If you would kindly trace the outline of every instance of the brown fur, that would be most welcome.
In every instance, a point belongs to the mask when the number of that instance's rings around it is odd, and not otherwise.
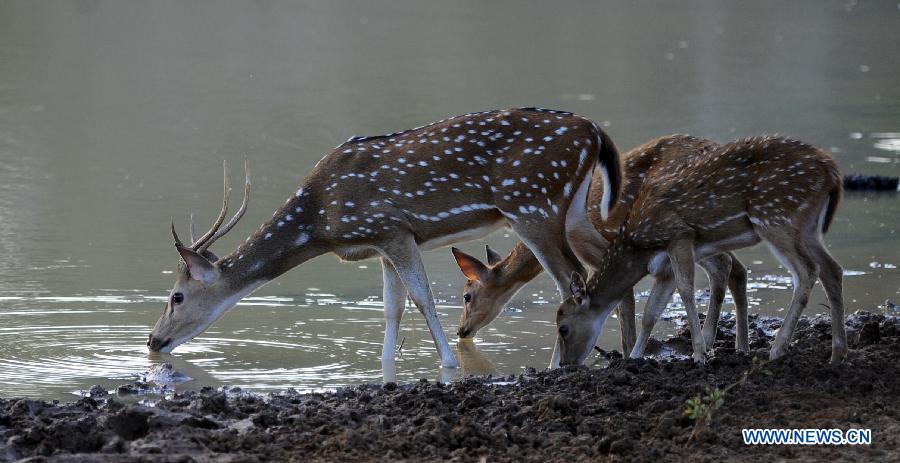
[[[846,353],[840,267],[819,242],[819,216],[824,207],[830,208],[836,193],[841,190],[841,175],[834,160],[825,152],[799,141],[774,137],[754,137],[722,145],[716,149],[656,166],[650,170],[618,234],[613,239],[602,265],[586,284],[588,302],[569,299],[561,305],[557,315],[557,323],[573,335],[563,343],[562,357],[569,362],[583,361],[588,335],[579,332],[594,330],[591,320],[601,320],[631,286],[643,277],[652,258],[663,251],[671,259],[679,291],[685,303],[693,339],[695,360],[703,362],[705,350],[693,301],[693,262],[695,251],[719,252],[751,245],[764,240],[783,257],[797,280],[792,304],[772,351],[773,358],[783,355],[791,334],[806,302],[817,272],[828,294],[834,322],[832,361],[839,362]]]

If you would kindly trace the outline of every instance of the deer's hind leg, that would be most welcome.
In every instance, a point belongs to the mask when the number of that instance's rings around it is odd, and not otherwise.
[[[808,249],[811,257],[818,267],[818,275],[827,296],[830,308],[832,321],[832,350],[831,363],[836,364],[842,362],[847,353],[847,346],[842,288],[843,269],[839,263],[835,260],[824,246],[822,232],[822,216],[827,205],[822,206],[823,211],[820,215],[819,220],[807,227],[805,236]]]
[[[831,363],[836,364],[841,363],[847,354],[847,346],[843,300],[842,295],[842,283],[843,269],[818,240],[808,246],[812,258],[818,266],[818,274],[829,301],[832,321],[832,350]]]
[[[756,231],[764,240],[772,252],[791,273],[793,278],[793,297],[782,326],[778,331],[770,351],[770,359],[776,359],[782,357],[786,352],[794,331],[801,315],[808,302],[809,296],[817,275],[817,266],[804,242],[797,239],[796,231],[787,227],[772,227],[756,226]]]

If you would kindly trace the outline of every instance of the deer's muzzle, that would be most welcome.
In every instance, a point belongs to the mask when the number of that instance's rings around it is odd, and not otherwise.
[[[170,338],[163,340],[159,338],[156,338],[151,334],[147,343],[149,350],[153,352],[158,352],[165,347],[171,343],[172,339]]]

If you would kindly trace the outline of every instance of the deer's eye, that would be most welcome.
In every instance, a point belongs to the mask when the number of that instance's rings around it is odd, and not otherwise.
[[[171,300],[172,304],[178,304],[182,303],[184,299],[184,295],[179,292],[177,292],[172,295]]]
[[[569,330],[568,326],[564,325],[562,326],[560,326],[558,330],[559,334],[561,337],[565,337],[568,334]]]
[[[463,296],[463,298],[466,303],[471,302],[471,300],[472,298],[470,293],[465,293]]]

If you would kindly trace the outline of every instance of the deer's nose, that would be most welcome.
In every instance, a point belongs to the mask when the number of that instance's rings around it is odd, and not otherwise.
[[[464,338],[468,337],[470,333],[470,329],[462,328],[463,327],[459,328],[457,334],[460,338]]]
[[[157,352],[171,343],[171,338],[164,340],[152,336],[152,333],[148,340],[147,345],[150,351]]]

